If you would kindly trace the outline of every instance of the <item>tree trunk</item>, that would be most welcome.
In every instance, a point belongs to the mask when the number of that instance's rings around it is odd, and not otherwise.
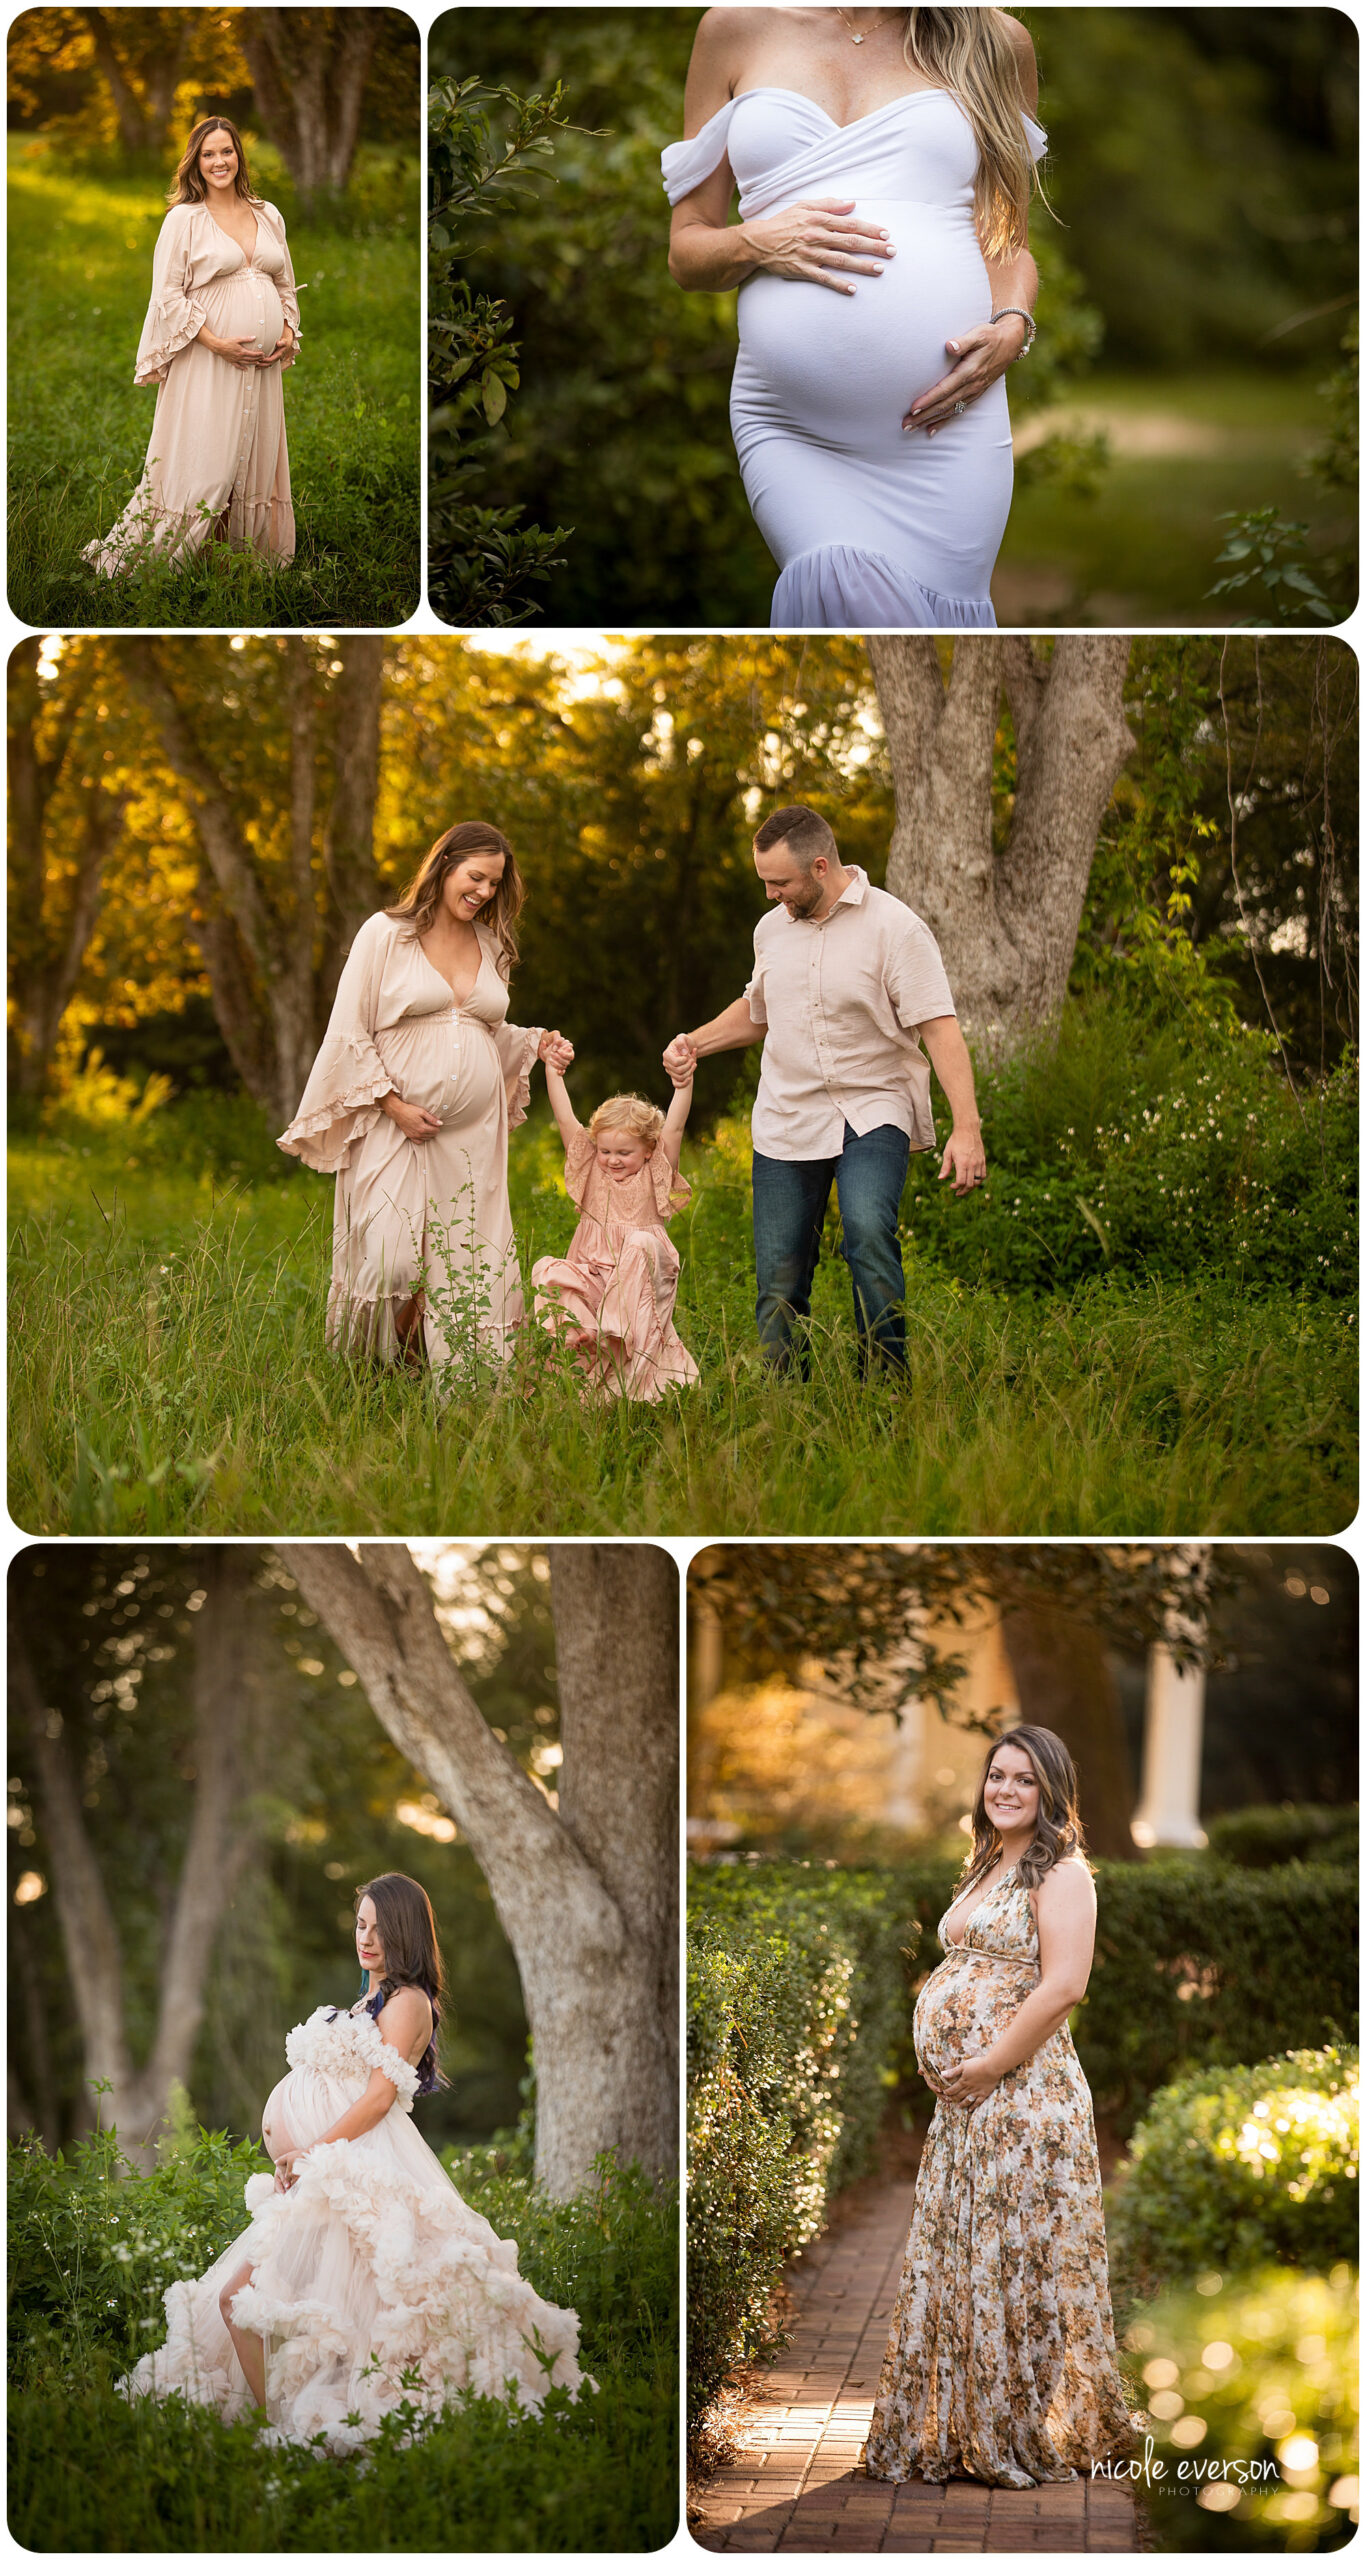
[[[58,708],[45,749],[40,743],[40,720],[47,706],[38,676],[40,638],[20,641],[11,660],[8,723],[12,899],[11,903],[10,986],[14,1008],[16,1092],[33,1101],[45,1093],[61,1020],[74,990],[97,918],[104,867],[121,834],[127,799],[102,792],[94,775],[83,776],[81,819],[64,847],[70,872],[59,882],[49,877],[49,807],[65,772],[80,716],[95,681],[95,663],[90,651],[82,652],[73,678],[58,671],[52,682]]]
[[[941,945],[960,1017],[969,1031],[1011,1037],[1056,1015],[1066,989],[1099,829],[1116,777],[1135,744],[1123,717],[1123,686],[1130,644],[1125,636],[1061,635],[1047,654],[1025,637],[986,635],[955,640],[949,681],[941,675],[937,643],[931,636],[871,636],[868,645],[893,773],[897,811],[886,886],[923,916]],[[992,783],[994,747],[1003,698],[1009,703],[1015,729],[1016,775],[1013,812],[1003,848],[993,845]]]
[[[376,908],[377,896],[374,832],[378,787],[381,705],[386,645],[379,635],[355,634],[338,644],[342,671],[335,684],[333,707],[333,790],[324,833],[323,857],[332,906],[318,990],[320,1014],[330,1009],[342,965],[360,926]],[[320,1035],[326,1024],[319,1018],[316,1026]]]
[[[672,1880],[676,1865],[676,1819],[672,1815],[677,1727],[676,1586],[670,1561],[653,1550],[623,1549],[636,1571],[599,1548],[565,1571],[562,1559],[584,1551],[556,1550],[553,1589],[564,1716],[560,1806],[558,1813],[480,1716],[442,1635],[427,1586],[406,1546],[309,1544],[278,1549],[305,1597],[354,1667],[383,1726],[444,1802],[481,1867],[518,1966],[533,2040],[537,2082],[536,2175],[556,2197],[581,2191],[599,2153],[614,2149],[659,2173],[675,2165],[675,2105]]]
[[[378,29],[378,13],[368,8],[325,10],[261,8],[242,12],[238,35],[252,75],[257,109],[269,137],[280,151],[304,200],[346,189],[356,148],[364,89]]]
[[[92,36],[97,64],[107,84],[117,120],[121,145],[127,153],[138,154],[151,148],[154,140],[145,111],[124,72],[103,10],[91,6],[82,12]]]
[[[1007,1610],[1002,1617],[1002,1633],[1016,1686],[1021,1721],[1043,1725],[1056,1732],[1076,1762],[1087,1847],[1093,1856],[1133,1860],[1139,1857],[1130,1829],[1135,1797],[1117,1684],[1101,1632],[1074,1614],[1039,1603]]]
[[[237,1821],[249,1781],[249,1740],[257,1718],[249,1610],[250,1560],[231,1546],[204,1552],[205,1602],[195,1621],[193,1810],[161,1968],[151,2054],[137,2066],[127,2039],[123,1963],[116,1923],[81,1809],[78,1779],[64,1735],[62,1714],[44,1700],[16,1611],[10,1613],[10,1675],[32,1742],[54,1898],[84,2047],[84,2080],[111,2084],[101,2120],[117,2128],[121,2150],[135,2167],[154,2166],[156,2136],[166,2117],[172,2083],[187,2081],[203,2011],[204,1988],[215,1938],[248,1852],[251,1836]]]

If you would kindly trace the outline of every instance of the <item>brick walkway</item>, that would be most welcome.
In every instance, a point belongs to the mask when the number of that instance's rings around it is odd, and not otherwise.
[[[1131,2495],[1123,2484],[1083,2481],[1012,2492],[970,2482],[888,2484],[867,2478],[860,2464],[896,2292],[914,2190],[908,2181],[876,2187],[838,2235],[815,2243],[788,2271],[794,2307],[789,2350],[768,2371],[748,2409],[743,2453],[709,2483],[693,2537],[713,2551],[985,2552],[1136,2551],[1139,2547]]]

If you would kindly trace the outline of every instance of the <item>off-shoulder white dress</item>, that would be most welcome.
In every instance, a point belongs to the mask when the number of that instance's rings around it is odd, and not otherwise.
[[[896,251],[879,276],[858,276],[853,294],[761,271],[741,283],[737,305],[739,349],[731,391],[732,429],[747,499],[780,570],[771,615],[773,628],[990,628],[996,625],[989,584],[1012,500],[1013,455],[1006,387],[1001,377],[930,440],[900,425],[913,400],[945,374],[947,340],[990,319],[993,289],[973,217],[978,148],[966,111],[945,89],[910,92],[843,126],[803,93],[762,85],[728,99],[695,136],[664,149],[664,189],[675,206],[724,164],[737,182],[742,220],[815,198],[853,199],[859,219],[887,230]],[[1047,146],[1041,127],[1024,115],[1024,138],[1035,160]]]
[[[268,2438],[346,2452],[371,2437],[403,2398],[428,2414],[465,2389],[535,2411],[553,2386],[594,2387],[578,2372],[578,2314],[543,2301],[517,2270],[517,2248],[466,2203],[411,2120],[418,2070],[383,2039],[372,2016],[321,2007],[286,2037],[287,2072],[266,2103],[262,2138],[271,2157],[312,2142],[287,2193],[262,2174],[245,2183],[246,2228],[198,2279],[175,2282],[165,2293],[166,2343],[142,2358],[120,2386],[129,2397],[176,2394],[215,2408],[226,2423],[245,2415],[253,2403],[219,2307],[224,2283],[240,2267],[244,2281],[230,2301],[236,2326],[264,2341]],[[376,2126],[356,2138],[323,2144],[317,2138],[361,2097],[376,2066],[394,2082],[398,2097]]]
[[[406,922],[378,913],[360,927],[343,970],[329,1024],[294,1121],[277,1142],[317,1171],[336,1174],[333,1269],[327,1311],[328,1345],[395,1361],[403,1351],[394,1318],[422,1290],[424,1345],[433,1367],[467,1366],[475,1351],[503,1359],[524,1312],[508,1192],[508,1134],[527,1114],[531,1068],[543,1033],[507,1024],[508,997],[495,936],[476,923],[482,957],[474,988],[460,1005]],[[408,1139],[378,1104],[391,1091],[440,1118],[441,1131],[421,1144]]]
[[[276,346],[287,321],[298,341],[300,328],[297,291],[282,218],[273,204],[255,204],[256,246],[249,259],[202,205],[176,205],[166,215],[154,252],[153,287],[135,366],[135,383],[158,386],[152,435],[143,476],[129,505],[105,539],[88,545],[84,556],[103,574],[113,576],[155,553],[180,561],[194,555],[219,527],[229,543],[283,565],[293,558],[295,542],[282,388],[282,365],[242,369],[202,345],[197,334],[204,327],[222,338],[250,338],[264,354]]]

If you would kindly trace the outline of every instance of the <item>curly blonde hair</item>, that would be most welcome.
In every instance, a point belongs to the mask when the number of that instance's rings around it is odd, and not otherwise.
[[[634,1094],[621,1094],[607,1098],[596,1107],[588,1124],[588,1135],[595,1140],[604,1129],[616,1129],[640,1138],[652,1147],[657,1144],[665,1126],[665,1114],[655,1105]]]

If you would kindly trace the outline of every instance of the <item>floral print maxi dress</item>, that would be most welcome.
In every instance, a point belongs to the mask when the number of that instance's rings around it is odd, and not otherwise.
[[[1012,1869],[973,1908],[958,1946],[938,1927],[945,1958],[921,1989],[913,2020],[919,2068],[939,2098],[918,2168],[913,2219],[866,2452],[866,2472],[881,2479],[944,2481],[957,2468],[991,2485],[1016,2488],[1071,2480],[1095,2461],[1134,2450],[1116,2357],[1100,2177],[1090,2093],[1066,2023],[972,2110],[945,2101],[941,2071],[991,2047],[1040,1979],[1037,1926],[1027,1887]]]

